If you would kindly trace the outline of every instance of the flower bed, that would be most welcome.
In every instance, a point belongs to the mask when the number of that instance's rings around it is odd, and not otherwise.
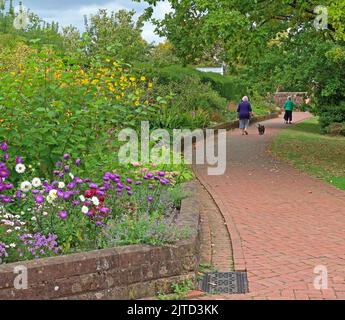
[[[123,174],[119,172],[105,172],[102,181],[97,183],[87,178],[82,178],[78,175],[81,159],[72,159],[69,154],[65,154],[60,162],[56,163],[51,180],[35,177],[35,169],[24,164],[22,157],[9,156],[6,141],[1,146],[4,161],[0,163],[0,257],[4,263],[8,263],[68,254],[130,244],[149,244],[158,245],[171,243],[186,236],[186,231],[176,228],[175,221],[179,201],[184,197],[176,182],[176,173],[141,167],[136,163]]]
[[[194,194],[197,186],[195,182],[184,186],[189,192],[190,196],[182,201],[181,210],[175,223],[177,228],[188,227],[189,235],[187,239],[178,241],[171,245],[158,247],[143,245],[127,246],[70,255],[41,259],[25,262],[7,264],[0,266],[0,299],[134,299],[151,296],[161,293],[168,293],[171,289],[171,284],[190,279],[195,279],[199,260],[200,237],[199,214],[199,205],[198,200]],[[24,290],[18,290],[14,288],[14,281],[18,275],[13,271],[19,266],[26,268],[28,280],[28,288]]]

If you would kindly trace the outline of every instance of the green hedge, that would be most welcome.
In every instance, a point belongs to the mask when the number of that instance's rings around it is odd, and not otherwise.
[[[229,101],[239,101],[247,92],[247,86],[236,78],[231,76],[224,76],[214,73],[204,73],[190,67],[184,67],[176,65],[161,68],[157,68],[150,64],[138,63],[133,67],[139,72],[148,76],[151,77],[157,78],[159,84],[167,85],[171,82],[183,82],[184,79],[188,77],[194,77],[200,79],[202,83],[210,83],[213,89]]]
[[[327,106],[317,107],[315,111],[316,111],[316,113],[319,117],[320,124],[322,128],[323,132],[328,132],[330,127],[333,123],[345,123],[345,100],[338,105]]]

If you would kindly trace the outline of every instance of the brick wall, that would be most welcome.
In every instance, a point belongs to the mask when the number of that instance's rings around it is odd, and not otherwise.
[[[307,97],[307,93],[305,92],[277,92],[274,96],[274,101],[277,106],[282,107],[283,107],[288,97],[291,96],[293,101],[296,105],[300,105],[303,104],[303,103]]]
[[[187,279],[196,279],[196,274],[199,262],[200,234],[199,204],[194,194],[182,202],[181,213],[178,218],[177,225],[189,227],[189,238],[166,247],[155,247],[144,245],[128,246],[58,257],[55,257],[33,261],[10,264],[0,266],[0,300],[17,299],[135,299],[152,296],[158,293],[167,293],[172,289],[170,284]],[[28,268],[28,290],[15,290],[14,285],[14,279],[18,275],[14,273],[14,268],[19,265]],[[184,186],[190,192],[195,193],[196,187],[195,182]]]

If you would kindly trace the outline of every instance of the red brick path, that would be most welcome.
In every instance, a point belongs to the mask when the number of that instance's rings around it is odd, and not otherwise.
[[[204,299],[345,299],[345,193],[294,169],[290,166],[274,159],[267,152],[268,143],[279,130],[286,126],[280,118],[265,122],[267,132],[265,136],[259,136],[255,127],[250,127],[249,136],[243,136],[236,130],[228,134],[227,149],[227,170],[224,176],[208,176],[205,167],[199,166],[195,169],[198,177],[214,198],[224,217],[231,237],[236,270],[247,270],[248,274],[250,293],[246,295],[208,296]],[[320,264],[328,268],[328,289],[318,290],[314,288],[314,268]],[[300,121],[311,116],[307,113],[295,113],[295,120]]]

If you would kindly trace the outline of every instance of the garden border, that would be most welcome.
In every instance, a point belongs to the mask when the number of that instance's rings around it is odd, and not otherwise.
[[[188,279],[195,281],[199,264],[200,246],[200,209],[197,197],[197,181],[182,185],[184,189],[190,195],[182,201],[181,210],[176,222],[177,226],[189,228],[188,239],[179,241],[172,245],[157,247],[146,245],[140,245],[126,246],[56,257],[47,258],[31,261],[0,265],[0,300],[51,300],[63,299],[100,300],[117,299],[121,300],[136,299],[171,292],[171,285]],[[13,270],[19,266],[27,267],[28,281],[28,289],[14,289],[14,281],[18,275]]]

